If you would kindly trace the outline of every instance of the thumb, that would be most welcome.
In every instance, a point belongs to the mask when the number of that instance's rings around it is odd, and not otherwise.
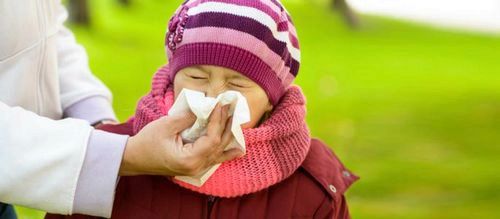
[[[171,133],[172,134],[176,134],[192,126],[196,120],[196,116],[190,111],[181,114],[169,116],[165,116],[165,124],[166,128],[168,128]]]

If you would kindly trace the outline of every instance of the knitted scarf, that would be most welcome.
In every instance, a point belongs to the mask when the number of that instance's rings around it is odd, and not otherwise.
[[[247,151],[246,155],[240,158],[222,163],[212,176],[200,187],[195,186],[172,178],[175,183],[183,187],[203,194],[221,197],[235,197],[259,191],[284,180],[296,171],[307,155],[310,145],[310,137],[308,128],[305,121],[305,99],[299,87],[291,85],[274,109],[270,117],[257,127],[243,130]],[[132,120],[135,134],[147,124],[167,114],[174,101],[173,87],[168,65],[165,65],[157,71],[153,78],[152,90],[139,101],[135,116]]]

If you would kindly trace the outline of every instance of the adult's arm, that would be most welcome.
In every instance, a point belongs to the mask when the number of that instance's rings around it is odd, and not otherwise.
[[[89,68],[88,57],[84,48],[76,42],[74,35],[63,24],[67,18],[67,10],[59,3],[57,13],[57,22],[58,29],[56,43],[58,65],[57,69],[59,77],[61,102],[65,117],[77,118],[85,120],[91,125],[105,120],[117,121],[111,104],[112,96],[107,87],[93,75]],[[79,176],[76,185],[72,213],[78,213],[98,216],[109,217],[111,213],[119,167],[122,161],[123,151],[127,140],[122,136],[95,130],[89,135],[88,146]]]
[[[87,152],[92,147],[86,147],[93,141],[92,136],[99,135],[86,121],[75,119],[66,119],[57,121],[42,117],[19,107],[12,107],[0,102],[0,202],[16,204],[62,214],[76,213],[73,208],[78,181],[80,177],[84,160],[88,159]],[[112,135],[116,136],[115,145],[125,144],[128,136]],[[110,212],[101,212],[101,216],[109,216]],[[118,163],[115,168],[117,173],[120,164]],[[116,154],[121,158],[121,154]],[[96,181],[102,180],[95,178]]]

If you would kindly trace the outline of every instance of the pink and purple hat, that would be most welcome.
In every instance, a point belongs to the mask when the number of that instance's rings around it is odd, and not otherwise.
[[[193,65],[215,65],[230,68],[243,74],[257,83],[265,90],[272,104],[276,105],[287,89],[292,83],[298,73],[300,62],[300,55],[299,44],[296,31],[289,14],[278,0],[186,0],[176,11],[169,23],[165,41],[167,55],[173,78],[180,69]]]

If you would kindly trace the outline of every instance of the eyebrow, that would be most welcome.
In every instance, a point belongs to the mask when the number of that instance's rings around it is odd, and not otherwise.
[[[235,74],[231,76],[231,79],[238,79],[247,80],[251,80],[249,78],[242,76],[244,75],[237,74]]]

